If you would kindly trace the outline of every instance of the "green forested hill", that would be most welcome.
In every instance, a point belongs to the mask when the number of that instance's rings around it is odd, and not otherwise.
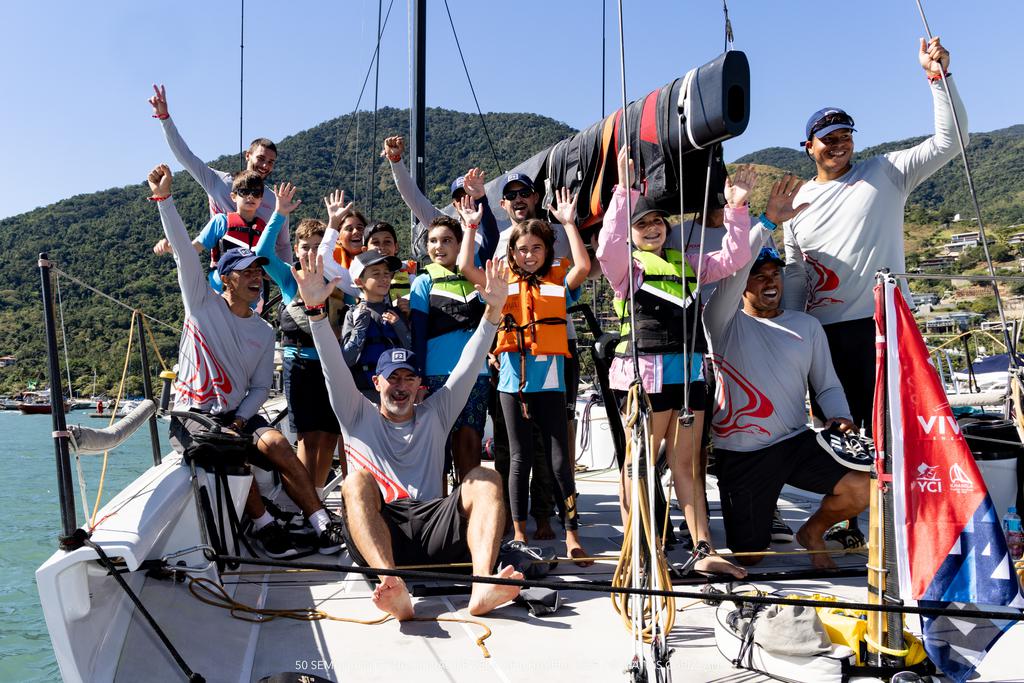
[[[967,151],[984,219],[995,224],[1015,224],[1024,222],[1024,124],[985,133],[971,133]],[[907,220],[919,223],[939,222],[958,213],[973,217],[973,210],[967,189],[962,162],[958,157],[924,182],[911,194],[907,209]],[[795,173],[804,178],[813,177],[814,165],[803,151],[793,148],[772,147],[741,157],[735,163],[752,163],[773,166]],[[867,148],[858,152],[854,159],[861,159],[916,145],[926,137],[916,137]]]
[[[172,258],[154,256],[149,248],[163,235],[156,209],[146,198],[149,192],[142,181],[150,168],[139,168],[140,184],[77,196],[0,222],[0,355],[15,355],[17,365],[0,369],[0,394],[23,389],[28,381],[46,382],[45,345],[36,263],[39,252],[47,251],[63,270],[161,320],[177,325],[182,317]],[[280,155],[272,180],[295,182],[304,203],[291,220],[322,214],[321,199],[331,187],[343,187],[368,214],[368,174],[373,173],[374,199],[372,218],[388,220],[399,226],[408,225],[408,212],[393,185],[387,163],[378,156],[380,142],[370,144],[371,116],[365,113],[337,118],[277,142]],[[94,368],[98,376],[97,392],[116,388],[124,359],[130,313],[68,281],[60,279],[71,371],[77,394],[90,392]],[[472,165],[480,165],[491,179],[498,171],[476,116],[442,109],[428,109],[426,146],[428,195],[440,206],[447,202],[449,182]],[[545,117],[527,114],[492,114],[487,125],[503,168],[509,167],[573,132],[571,128]],[[194,235],[209,217],[204,193],[186,173],[177,174],[174,184],[175,203]],[[378,139],[408,130],[408,114],[406,110],[383,109],[378,112]],[[154,325],[164,357],[173,363],[177,334]],[[210,165],[223,170],[237,170],[236,155],[219,158]],[[141,388],[137,361],[133,358],[131,389]],[[172,161],[170,152],[152,162]],[[198,122],[181,122],[185,131]]]

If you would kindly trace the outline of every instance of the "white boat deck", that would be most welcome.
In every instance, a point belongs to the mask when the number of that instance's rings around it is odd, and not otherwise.
[[[561,591],[562,606],[556,614],[535,618],[523,607],[511,603],[474,622],[485,624],[493,632],[485,642],[489,658],[475,642],[484,632],[479,624],[430,621],[431,616],[468,618],[466,594],[413,598],[417,614],[426,621],[369,625],[336,620],[302,621],[280,618],[258,623],[232,618],[227,610],[204,604],[191,595],[186,585],[148,579],[140,595],[190,666],[209,681],[249,682],[283,671],[305,673],[336,681],[389,681],[411,677],[418,681],[521,681],[553,676],[595,681],[622,681],[633,652],[629,633],[605,593]],[[328,571],[287,571],[249,566],[223,578],[238,602],[270,609],[291,610],[313,607],[338,619],[375,620],[381,615],[369,600],[371,585],[359,575],[330,573],[329,568],[350,562],[347,554],[329,557],[316,555],[303,561],[322,563]],[[715,649],[714,608],[693,600],[677,599],[677,622],[669,638],[674,681],[752,681],[769,679],[753,672],[736,669]],[[578,482],[585,544],[590,554],[616,556],[621,535],[613,473],[581,474]],[[181,680],[181,673],[137,613],[122,651],[115,681]],[[979,680],[1022,680],[1010,656],[1024,644],[1024,635],[1018,627],[1005,637],[985,662]],[[826,592],[859,602],[867,597],[862,578],[758,584],[769,589],[788,588]],[[816,506],[816,496],[786,488],[779,503],[783,516],[795,530]],[[600,563],[586,570],[562,563],[551,577],[608,580],[614,563]],[[752,573],[809,567],[806,556],[777,556],[752,569]],[[721,515],[713,480],[709,492],[713,531],[721,539]],[[865,555],[853,554],[835,558],[844,567],[864,566]],[[670,551],[671,559],[683,561],[684,549]],[[793,550],[796,544],[778,544],[774,550]],[[673,508],[673,522],[677,527],[682,514]],[[908,620],[910,628],[917,631],[916,619]],[[565,545],[553,543],[561,555]],[[422,582],[410,581],[413,591]]]

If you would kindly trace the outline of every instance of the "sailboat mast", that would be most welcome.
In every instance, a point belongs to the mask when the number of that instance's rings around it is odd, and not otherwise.
[[[426,52],[426,0],[413,0],[413,13],[412,20],[413,28],[412,65],[413,78],[412,89],[412,99],[410,106],[409,160],[411,177],[421,193],[425,194],[425,165],[424,160],[425,138],[425,74]],[[410,225],[414,226],[416,222],[415,215],[410,212]]]

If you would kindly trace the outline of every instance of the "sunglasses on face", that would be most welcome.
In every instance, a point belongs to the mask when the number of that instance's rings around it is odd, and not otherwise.
[[[503,192],[503,198],[507,201],[514,201],[517,197],[524,199],[528,198],[535,193],[532,189],[523,188],[519,190],[511,190]]]
[[[835,125],[841,125],[853,128],[855,123],[852,117],[842,112],[834,112],[824,116],[813,125],[811,131],[811,137],[813,137],[821,130],[828,126]]]
[[[234,193],[239,196],[243,197],[258,198],[262,197],[264,193],[261,191],[249,189],[237,189]]]

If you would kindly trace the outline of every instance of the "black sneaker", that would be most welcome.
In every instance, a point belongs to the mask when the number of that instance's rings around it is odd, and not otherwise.
[[[784,522],[778,509],[776,507],[771,524],[771,541],[775,543],[790,543],[794,541],[794,531]]]
[[[345,542],[343,534],[343,523],[334,516],[321,533],[319,537],[319,553],[327,555],[333,554],[338,552],[345,546]]]
[[[297,555],[300,551],[295,545],[285,530],[276,523],[272,522],[255,531],[253,535],[268,556],[275,559],[281,559]]]
[[[835,525],[825,533],[824,538],[826,545],[829,549],[846,550],[862,549],[866,547],[866,541],[864,535],[859,528],[851,529],[844,526]]]

